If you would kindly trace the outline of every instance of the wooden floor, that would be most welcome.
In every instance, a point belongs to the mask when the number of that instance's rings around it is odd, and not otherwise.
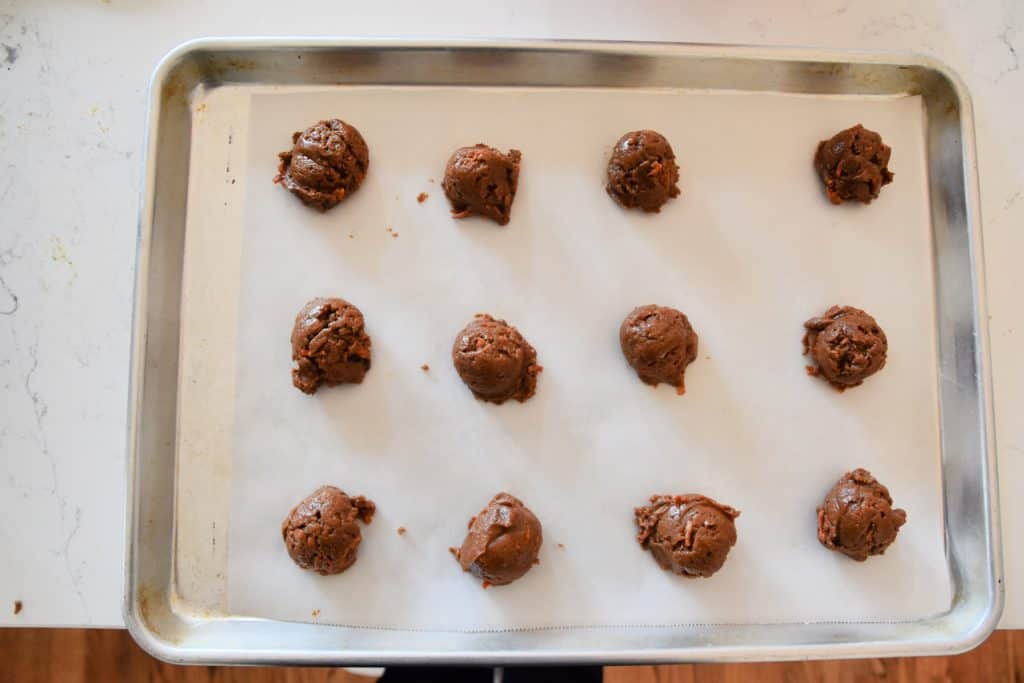
[[[158,662],[141,651],[124,631],[95,630],[0,629],[0,681],[23,683],[145,682],[162,683],[369,683],[369,679],[330,669],[177,667]],[[725,683],[743,681],[762,683],[854,683],[880,681],[891,683],[958,682],[1024,682],[1024,631],[998,631],[976,650],[956,657],[773,664],[726,665],[692,665],[645,667],[610,667],[605,669],[605,683]]]

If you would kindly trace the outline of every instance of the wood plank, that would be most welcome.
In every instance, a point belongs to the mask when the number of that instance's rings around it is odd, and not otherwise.
[[[23,683],[82,683],[127,681],[153,683],[368,683],[368,679],[338,669],[306,668],[181,667],[158,662],[139,649],[124,630],[0,629],[0,681]],[[701,665],[606,667],[604,679],[606,683],[791,683],[930,683],[942,681],[1016,682],[1024,679],[1024,631],[997,631],[982,646],[964,655],[945,657],[723,665]]]
[[[730,665],[688,665],[649,667],[609,667],[605,669],[604,683],[737,683],[747,681],[759,683],[872,683],[882,681],[886,683],[929,683],[950,681],[1009,682],[1024,680],[1024,631],[997,631],[983,644],[971,652],[952,657],[880,659]]]

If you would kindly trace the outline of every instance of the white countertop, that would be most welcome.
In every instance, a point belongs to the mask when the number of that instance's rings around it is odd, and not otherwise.
[[[0,312],[0,545],[6,549],[0,568],[0,624],[121,626],[126,403],[135,242],[148,77],[162,55],[184,40],[207,35],[334,35],[339,36],[557,38],[711,42],[914,51],[936,56],[964,77],[974,98],[981,182],[1007,590],[1003,627],[1024,627],[1024,584],[1015,580],[1024,568],[1024,554],[1015,541],[1024,530],[1024,505],[1015,494],[1024,480],[1024,356],[1014,351],[1015,336],[1024,335],[1024,308],[1014,282],[1024,248],[1024,70],[1024,3],[985,1],[839,0],[704,2],[622,2],[522,0],[481,11],[482,4],[463,0],[432,8],[420,0],[332,1],[257,4],[244,0],[209,3],[198,0],[98,0],[69,3],[0,2]],[[23,601],[21,615],[1,606]]]

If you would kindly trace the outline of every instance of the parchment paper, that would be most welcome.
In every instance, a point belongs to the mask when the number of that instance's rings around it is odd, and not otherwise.
[[[252,97],[248,146],[229,562],[230,609],[235,614],[361,626],[468,631],[562,626],[915,619],[941,612],[951,603],[942,521],[933,282],[922,107],[919,98],[833,98],[677,91],[341,87],[328,90],[273,90]],[[739,508],[738,542],[723,569],[709,580],[686,580],[661,570],[635,541],[632,508],[660,492],[700,492]],[[361,307],[373,342],[373,366],[363,384],[303,395],[291,386],[289,333],[296,312],[311,297],[337,295]],[[370,171],[363,188],[334,210],[321,215],[270,182],[293,131],[335,115],[359,127],[370,147]],[[325,482],[373,499],[380,507],[350,571],[327,579],[294,567],[281,541],[280,522],[296,502]],[[544,368],[534,399],[498,406],[475,401],[450,364],[454,334],[478,311],[513,322],[536,348]],[[815,507],[838,476],[858,466],[871,469],[908,513],[909,521],[888,553],[860,564],[821,548],[816,539]],[[461,542],[468,519],[501,489],[522,497],[544,524],[540,565],[512,586],[484,590],[448,553]],[[875,316],[890,338],[888,366],[863,386],[841,394],[805,373],[801,323],[836,303],[862,307]],[[699,357],[686,373],[687,394],[644,386],[627,366],[618,347],[618,326],[630,308],[650,302],[686,311],[700,337]],[[452,149],[478,142],[523,150],[523,165],[511,223],[503,228],[483,219],[453,220],[439,184]],[[680,159],[682,195],[656,216],[621,210],[603,189],[606,160],[619,134],[644,126],[665,133]],[[880,132],[893,148],[894,181],[871,206],[830,206],[811,167],[816,142],[858,121]]]

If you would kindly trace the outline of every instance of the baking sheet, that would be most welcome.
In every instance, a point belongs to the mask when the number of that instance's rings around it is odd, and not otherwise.
[[[942,612],[950,605],[950,584],[943,546],[932,265],[921,101],[917,97],[861,98],[677,91],[348,87],[332,89],[272,89],[252,97],[248,135],[228,576],[230,611],[234,614],[373,627],[458,631],[576,626],[916,619]],[[654,492],[702,492],[740,509],[739,540],[723,570],[710,580],[688,581],[661,571],[635,542],[631,510]],[[374,345],[374,365],[363,384],[304,396],[291,386],[288,336],[295,313],[310,297],[344,296],[363,309]],[[370,174],[360,191],[326,215],[308,209],[269,181],[292,132],[331,115],[358,126],[371,148]],[[373,498],[380,507],[350,571],[327,579],[296,569],[281,545],[279,523],[294,503],[324,482]],[[475,401],[450,367],[449,350],[456,331],[480,310],[509,319],[536,348],[545,370],[530,402],[495,406]],[[910,519],[888,554],[860,565],[819,547],[813,509],[840,473],[865,466],[887,484]],[[546,535],[540,565],[512,586],[483,590],[447,553],[460,542],[468,519],[499,489],[520,496],[540,517]],[[835,303],[857,305],[874,314],[889,335],[889,365],[863,387],[842,394],[804,375],[800,323]],[[687,372],[687,395],[640,384],[620,356],[617,327],[631,307],[653,301],[686,311],[700,336],[700,356]],[[482,219],[452,220],[438,182],[451,149],[480,141],[524,152],[512,222],[504,229]],[[622,131],[654,127],[668,137],[680,159],[682,196],[654,216],[620,210],[603,192],[603,171],[611,146]],[[858,121],[881,132],[892,147],[896,180],[873,205],[833,207],[824,197],[809,161],[818,140]]]

